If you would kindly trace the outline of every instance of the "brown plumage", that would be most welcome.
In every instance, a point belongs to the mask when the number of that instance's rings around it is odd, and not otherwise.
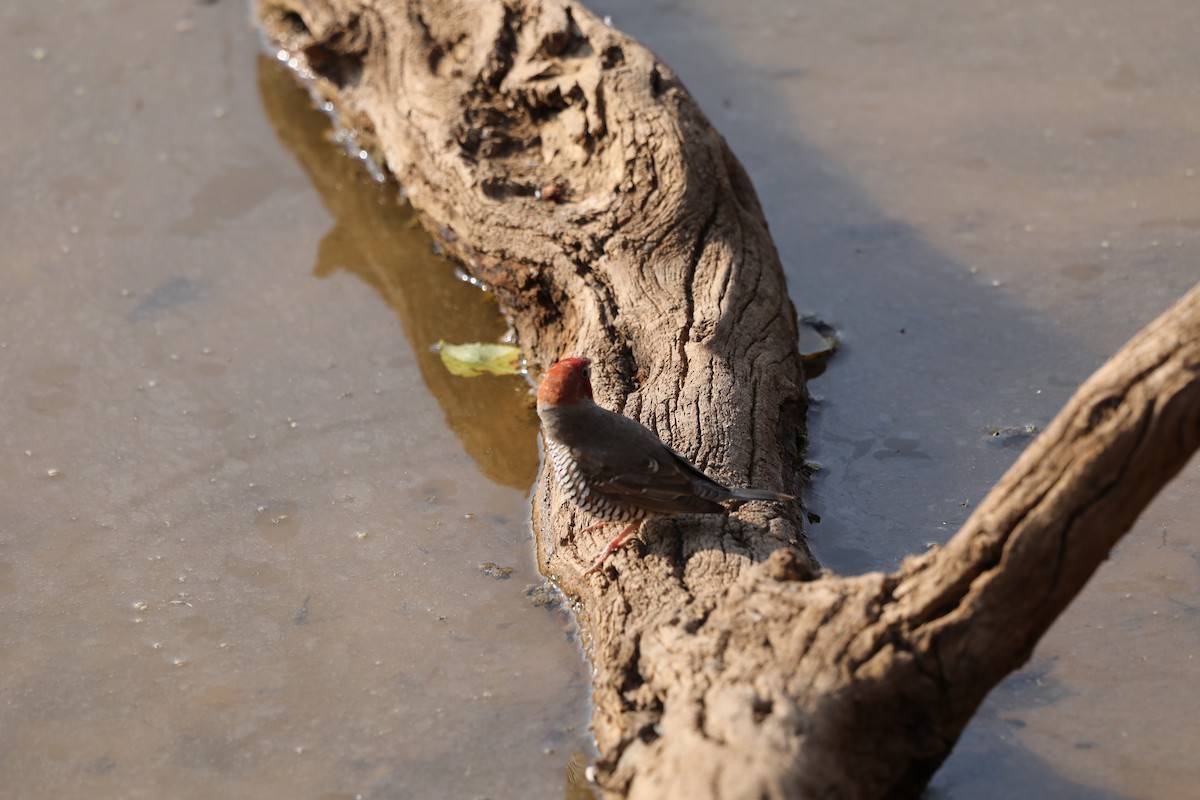
[[[570,500],[583,510],[601,519],[584,533],[610,522],[629,523],[607,546],[587,572],[595,571],[648,518],[671,515],[726,513],[725,503],[755,500],[788,501],[793,496],[766,490],[728,488],[707,476],[640,423],[599,406],[593,401],[588,358],[566,358],[553,365],[544,377],[538,392],[537,408],[557,478]]]

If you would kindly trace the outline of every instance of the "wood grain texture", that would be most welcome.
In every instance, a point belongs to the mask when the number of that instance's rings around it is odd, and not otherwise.
[[[917,797],[987,692],[1028,657],[1033,645],[1162,485],[1181,468],[1200,441],[1200,292],[1198,288],[1102,368],[1023,456],[947,547],[907,560],[899,572],[845,578],[820,573],[803,543],[799,507],[752,503],[726,518],[675,518],[649,523],[639,544],[616,555],[597,575],[582,575],[610,532],[576,536],[585,525],[544,469],[533,506],[540,568],[578,601],[595,675],[593,726],[601,753],[597,777],[605,795],[644,798]],[[269,40],[299,59],[316,89],[397,178],[431,234],[500,298],[532,363],[544,367],[566,354],[592,357],[597,401],[645,423],[715,478],[733,485],[796,491],[804,431],[805,392],[796,343],[795,315],[759,204],[744,171],[672,72],[643,47],[570,0],[258,0],[258,19]]]

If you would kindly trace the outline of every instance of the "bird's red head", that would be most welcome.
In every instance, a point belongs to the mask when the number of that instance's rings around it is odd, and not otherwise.
[[[538,404],[551,406],[569,404],[585,400],[591,400],[593,396],[590,381],[590,359],[571,356],[557,362],[547,371],[540,385],[538,395]]]

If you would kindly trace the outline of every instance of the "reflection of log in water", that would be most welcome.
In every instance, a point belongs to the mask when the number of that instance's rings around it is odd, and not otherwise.
[[[497,341],[506,327],[492,296],[457,278],[453,266],[433,253],[430,237],[417,224],[411,208],[398,202],[398,187],[391,181],[381,185],[371,180],[362,164],[349,157],[339,157],[330,139],[331,125],[284,67],[264,56],[258,62],[258,82],[264,108],[280,140],[305,170],[336,224],[321,242],[314,273],[322,278],[341,268],[356,275],[375,288],[398,315],[405,334],[416,355],[426,385],[442,406],[447,422],[482,471],[491,481],[527,491],[537,477],[538,457],[535,443],[536,425],[525,380],[515,377],[459,378],[448,373],[431,347],[440,339],[451,341]]]

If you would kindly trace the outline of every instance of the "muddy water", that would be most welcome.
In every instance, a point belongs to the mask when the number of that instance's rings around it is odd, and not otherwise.
[[[327,126],[283,68],[260,58],[244,4],[21,3],[0,9],[5,115],[0,131],[0,253],[0,387],[0,797],[547,797],[563,795],[573,753],[587,750],[587,674],[568,613],[526,595],[542,583],[533,564],[527,493],[537,470],[536,430],[525,383],[517,378],[453,379],[429,349],[438,339],[496,341],[506,330],[489,298],[439,262],[411,218],[356,162],[327,141]]]
[[[904,555],[948,538],[1027,443],[1026,426],[1044,426],[1079,383],[1123,342],[1200,279],[1200,9],[1182,0],[1137,4],[1067,0],[1054,3],[934,2],[889,3],[767,0],[735,4],[706,2],[600,3],[613,24],[641,38],[678,71],[747,166],[767,211],[799,310],[826,318],[844,333],[845,351],[810,388],[821,401],[812,416],[812,457],[822,464],[810,502],[823,519],[810,533],[823,562],[841,573],[893,568]],[[1200,599],[1200,464],[1193,464],[1156,501],[1021,671],[994,691],[928,793],[937,798],[1111,797],[1170,798],[1193,796],[1200,776],[1200,637],[1196,625]]]

